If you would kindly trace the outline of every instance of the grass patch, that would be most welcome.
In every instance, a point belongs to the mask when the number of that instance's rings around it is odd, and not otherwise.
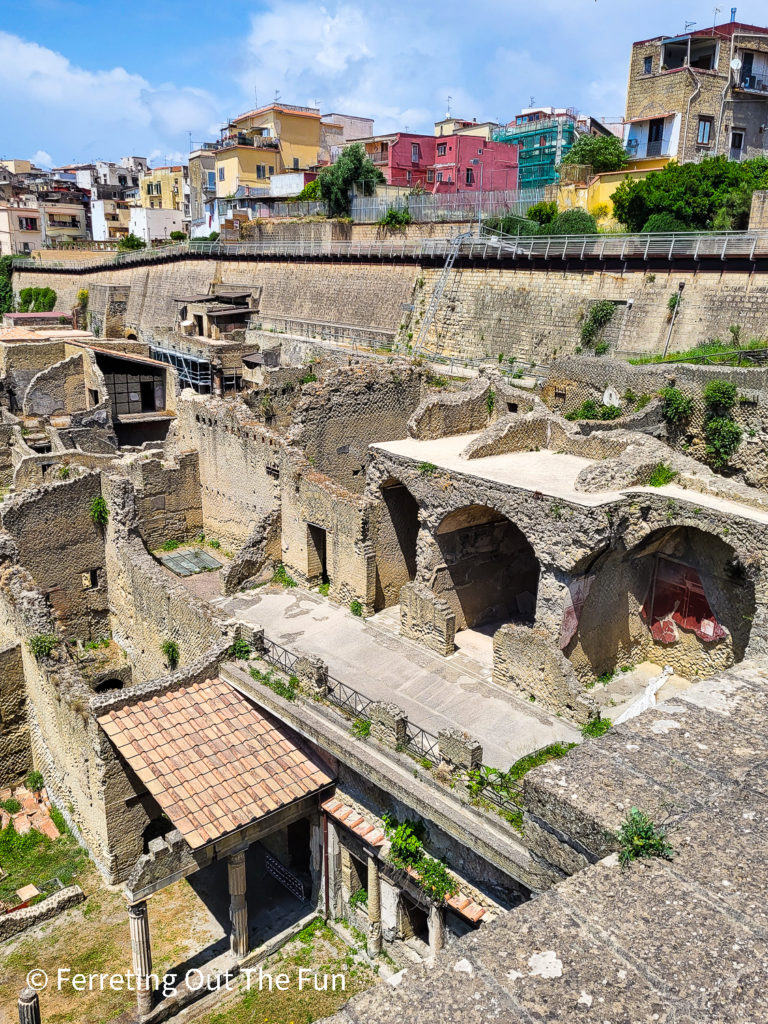
[[[350,611],[354,616],[358,617],[362,617],[363,613],[363,605],[359,600],[355,599],[350,602]]]
[[[437,466],[427,461],[420,463],[419,468],[419,473],[423,476],[430,476],[434,475],[437,471]]]
[[[250,645],[243,638],[238,638],[231,645],[228,652],[230,656],[238,660],[247,660],[250,656],[252,652]]]
[[[55,841],[33,829],[23,835],[17,833],[12,823],[0,832],[0,863],[8,874],[0,880],[0,901],[14,906],[18,901],[16,890],[27,884],[34,884],[41,888],[44,883],[58,877],[65,886],[75,883],[88,861],[87,852],[79,846],[72,836],[66,832]]]
[[[363,718],[358,718],[353,721],[351,728],[351,733],[359,738],[366,738],[370,736],[371,726],[371,721]]]
[[[657,355],[628,359],[629,364],[639,365],[652,363],[679,362],[701,363],[708,362],[710,357],[717,357],[716,362],[720,365],[739,365],[744,362],[743,355],[744,351],[757,350],[768,347],[768,343],[760,339],[753,339],[735,349],[733,342],[725,343],[718,338],[701,343],[684,352],[680,351],[672,352],[665,355]]]
[[[319,584],[317,588],[319,594],[326,597],[329,595],[330,587],[330,582]]]
[[[583,736],[595,738],[602,736],[612,727],[612,723],[610,719],[604,718],[597,718],[589,721],[582,726],[581,731]]]
[[[173,551],[177,549],[181,546],[180,541],[173,539],[168,539],[163,542],[160,549],[163,551]]]
[[[251,677],[256,681],[266,686],[279,696],[291,701],[295,700],[297,694],[298,684],[298,678],[292,675],[287,681],[277,676],[272,668],[264,672],[253,666],[250,670]]]
[[[553,760],[562,758],[577,744],[573,743],[554,743],[521,758],[510,767],[507,774],[510,779],[517,780],[523,778],[525,774],[534,768]]]

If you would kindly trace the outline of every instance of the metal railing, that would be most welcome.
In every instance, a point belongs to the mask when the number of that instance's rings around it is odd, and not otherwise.
[[[482,232],[461,243],[460,257],[484,261],[515,258],[599,260],[658,259],[672,260],[684,259],[697,261],[704,258],[725,260],[735,258],[754,260],[768,257],[768,231],[750,232],[693,232],[665,233],[509,236],[483,227]],[[302,240],[266,240],[251,242],[231,242],[194,240],[160,248],[121,253],[95,261],[14,259],[14,267],[27,270],[76,269],[102,268],[195,256],[229,258],[240,256],[305,258],[430,259],[446,259],[453,244],[451,237],[413,239],[398,238],[375,241]]]
[[[394,343],[396,331],[390,330],[364,327],[357,325],[326,322],[259,313],[251,317],[249,328],[254,329],[292,335],[325,341],[340,342],[374,348],[392,349]]]
[[[369,717],[371,705],[376,702],[347,684],[329,674],[328,681],[327,700],[356,719],[365,719]],[[415,726],[409,721],[407,727],[405,749],[419,758],[429,760],[433,765],[440,761],[438,737],[428,731]],[[300,656],[265,636],[263,657],[271,664],[291,675]]]

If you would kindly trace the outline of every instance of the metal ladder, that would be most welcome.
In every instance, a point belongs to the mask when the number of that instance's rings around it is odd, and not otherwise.
[[[423,319],[414,346],[415,354],[420,356],[422,346],[426,341],[428,332],[438,308],[450,274],[461,248],[462,243],[471,238],[473,233],[471,231],[458,234],[451,239],[447,257],[440,276],[431,296],[430,302]]]

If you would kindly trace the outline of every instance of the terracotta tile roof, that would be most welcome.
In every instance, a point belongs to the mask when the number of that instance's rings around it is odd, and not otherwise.
[[[369,822],[354,809],[346,805],[335,796],[321,804],[321,808],[331,817],[363,839],[368,845],[378,847],[383,845],[385,838],[384,833]],[[448,906],[473,923],[479,922],[488,912],[487,908],[480,906],[460,891],[446,901]],[[418,873],[411,868],[407,868],[408,874],[418,881]]]
[[[225,681],[217,678],[154,697],[106,714],[98,719],[101,727],[192,848],[200,847],[259,819],[272,812],[329,785],[334,780],[324,765],[304,752],[289,729],[258,708]]]

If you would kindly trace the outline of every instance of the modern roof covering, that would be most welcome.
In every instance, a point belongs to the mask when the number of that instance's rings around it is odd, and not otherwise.
[[[228,683],[218,678],[167,693],[108,713],[98,719],[104,731],[191,847],[198,848],[217,840],[333,783],[327,768],[300,748],[296,737],[286,726],[266,714]]]

